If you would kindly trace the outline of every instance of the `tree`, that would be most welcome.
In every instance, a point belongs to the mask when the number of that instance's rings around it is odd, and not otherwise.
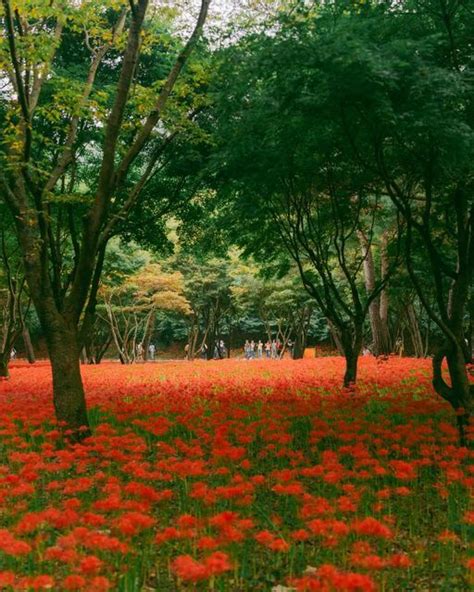
[[[1,263],[0,274],[0,377],[9,377],[9,372],[8,368],[12,351],[17,340],[22,334],[28,345],[29,334],[26,325],[26,318],[30,304],[30,299],[26,289],[24,271],[16,240],[11,231],[12,219],[0,206],[0,259]]]
[[[268,340],[278,339],[282,345],[280,352],[281,358],[287,350],[290,340],[294,342],[292,349],[294,359],[303,358],[307,335],[314,307],[314,302],[301,285],[301,281],[297,269],[292,269],[282,277],[267,277],[262,274],[262,269],[248,263],[242,264],[233,266],[232,273],[234,280],[231,289],[235,303],[236,317],[246,321],[246,326],[252,319],[254,329],[260,330],[260,324],[264,329]]]
[[[10,373],[8,369],[11,353],[18,338],[25,330],[25,317],[29,308],[28,297],[25,291],[25,281],[21,266],[15,265],[16,262],[9,260],[5,243],[5,238],[2,234],[2,258],[4,265],[4,272],[0,276],[0,377],[8,377]]]
[[[473,258],[473,129],[474,115],[471,37],[474,16],[466,2],[431,0],[422,3],[409,0],[401,2],[342,3],[318,5],[302,3],[273,22],[271,34],[251,34],[223,53],[220,78],[235,84],[215,85],[216,103],[214,114],[218,124],[220,144],[215,160],[215,176],[220,178],[220,191],[227,193],[227,211],[239,211],[233,220],[239,243],[270,257],[279,239],[299,264],[303,280],[327,316],[350,365],[360,343],[362,313],[369,309],[375,341],[382,341],[380,322],[385,318],[383,280],[374,291],[371,258],[375,238],[366,231],[379,225],[379,233],[398,225],[396,243],[403,244],[405,264],[419,301],[444,337],[442,346],[433,359],[433,383],[435,390],[455,408],[463,443],[474,399],[464,363],[472,357],[468,349]],[[357,259],[365,269],[366,295],[360,291]],[[362,253],[355,257],[353,235],[359,233]],[[446,359],[451,383],[443,378],[442,363]],[[245,220],[245,232],[236,222]],[[278,233],[271,233],[272,223],[277,225]]]
[[[273,260],[285,252],[297,265],[305,288],[325,315],[346,358],[344,385],[348,386],[356,381],[358,357],[362,347],[365,318],[377,306],[378,324],[373,313],[374,331],[383,325],[379,304],[384,287],[398,264],[398,239],[393,206],[380,190],[373,172],[356,162],[344,134],[344,124],[339,115],[339,100],[329,101],[326,88],[332,80],[326,61],[330,19],[318,21],[318,28],[312,28],[310,17],[303,20],[298,12],[294,18],[286,17],[280,22],[278,35],[260,34],[244,40],[225,54],[215,85],[216,100],[213,114],[216,120],[218,148],[214,159],[216,188],[222,200],[220,208],[233,239],[245,252],[264,260]],[[370,258],[381,227],[385,233],[389,250],[384,249],[383,275],[363,278],[363,267],[369,268]],[[386,352],[388,344],[384,343],[379,349]],[[363,249],[359,244],[359,237],[363,237]]]
[[[185,285],[184,293],[189,303],[191,310],[188,338],[188,358],[193,359],[198,352],[207,352],[208,359],[213,358],[215,342],[229,329],[228,317],[232,314],[233,305],[231,294],[232,278],[229,273],[229,262],[225,260],[211,257],[203,257],[193,260],[183,254],[178,256],[178,259],[174,266],[183,274]]]
[[[474,153],[474,95],[471,42],[468,31],[474,26],[473,13],[464,2],[442,2],[434,0],[424,3],[408,2],[371,6],[362,11],[349,12],[341,27],[337,51],[327,63],[333,72],[328,80],[330,101],[337,101],[340,96],[340,77],[345,74],[344,95],[340,110],[345,140],[352,148],[355,161],[378,178],[378,185],[394,204],[406,233],[404,248],[406,268],[418,298],[432,321],[443,334],[443,342],[433,359],[433,387],[456,411],[461,443],[467,444],[467,428],[473,407],[474,388],[469,382],[465,364],[471,360],[471,353],[465,345],[474,261],[474,178],[472,164]],[[442,364],[446,358],[450,380],[449,384],[443,379]]]
[[[369,306],[369,316],[373,345],[373,352],[375,356],[384,355],[388,355],[392,350],[388,320],[388,287],[384,281],[384,285],[381,289],[379,295],[372,299]],[[382,231],[382,239],[380,242],[380,275],[377,274],[374,258],[374,244],[369,242],[364,232],[360,230],[358,234],[360,243],[363,260],[363,267],[365,283],[367,294],[372,294],[376,288],[378,281],[388,275],[390,263],[389,263],[387,249],[387,231]]]
[[[146,183],[156,172],[167,136],[158,126],[177,81],[201,34],[210,0],[202,0],[194,29],[187,42],[166,58],[167,75],[149,81],[140,68],[157,39],[150,20],[146,20],[148,0],[125,3],[103,1],[83,4],[26,1],[13,6],[9,0],[2,0],[3,12],[1,16],[4,32],[0,47],[3,78],[10,81],[9,93],[2,95],[1,114],[5,132],[0,156],[2,169],[0,177],[2,197],[14,217],[16,233],[24,261],[25,277],[45,335],[52,366],[54,405],[58,422],[67,426],[70,439],[80,439],[89,433],[86,405],[79,364],[81,326],[93,313],[107,243],[133,209]],[[85,145],[98,164],[84,177],[80,196],[70,194]],[[137,87],[142,96],[134,94],[133,86],[136,75],[142,83]],[[102,72],[104,88],[96,88]],[[61,247],[68,244],[69,256]],[[72,50],[76,63],[70,62]]]
[[[104,283],[100,290],[100,299],[99,308],[103,308],[104,312],[100,316],[109,326],[117,352],[122,363],[126,364],[145,359],[145,351],[148,347],[150,335],[154,329],[157,311],[171,311],[176,314],[187,315],[191,312],[188,302],[183,294],[184,287],[182,275],[178,272],[168,273],[163,271],[160,265],[155,263],[148,263],[129,276],[124,278],[122,282]]]

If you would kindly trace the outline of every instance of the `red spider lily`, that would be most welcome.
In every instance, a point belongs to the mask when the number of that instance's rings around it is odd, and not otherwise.
[[[159,586],[163,578],[168,589],[210,587],[218,576],[220,590],[249,589],[268,586],[268,576],[298,590],[375,590],[378,585],[391,592],[426,579],[428,562],[421,561],[416,541],[426,536],[426,516],[437,513],[429,534],[434,554],[443,559],[443,571],[469,579],[473,561],[451,551],[467,548],[468,528],[446,533],[445,505],[455,503],[467,526],[474,522],[468,496],[474,485],[474,453],[457,445],[457,433],[446,404],[432,394],[428,361],[391,358],[381,366],[369,357],[361,361],[359,386],[349,398],[337,384],[342,360],[335,358],[249,365],[237,361],[155,364],[126,367],[111,363],[83,369],[89,405],[99,418],[94,434],[81,445],[61,448],[61,434],[53,418],[49,366],[13,364],[11,381],[0,385],[0,432],[6,452],[0,465],[0,503],[5,526],[0,532],[0,551],[4,556],[4,572],[0,572],[0,586],[27,590],[52,585],[54,589],[97,591],[117,589],[129,570],[143,575],[143,585]],[[315,567],[304,573],[304,561]],[[329,557],[332,565],[319,565]]]
[[[4,529],[0,529],[0,550],[7,555],[11,555],[15,556],[28,554],[32,549],[31,545],[30,545],[24,541],[15,538],[8,530]]]
[[[62,588],[67,591],[71,591],[82,590],[86,587],[87,581],[84,577],[79,575],[72,574],[65,577],[61,583]]]
[[[205,559],[202,563],[188,555],[178,556],[172,563],[172,568],[179,579],[186,581],[197,582],[197,581],[207,579],[213,576],[221,574],[232,569],[232,565],[227,555],[222,552],[216,551]]]

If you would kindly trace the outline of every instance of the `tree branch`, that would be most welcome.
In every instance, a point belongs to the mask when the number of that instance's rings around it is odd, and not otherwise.
[[[160,119],[164,108],[179,76],[184,66],[200,36],[207,16],[209,6],[211,0],[201,0],[201,6],[199,15],[194,29],[190,37],[178,56],[173,67],[169,73],[152,111],[148,116],[146,120],[128,151],[125,155],[117,169],[115,177],[115,187],[118,187],[126,176],[131,165],[142,149],[148,141],[154,128]]]

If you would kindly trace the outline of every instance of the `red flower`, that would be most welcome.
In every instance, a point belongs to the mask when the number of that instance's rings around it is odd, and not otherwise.
[[[138,512],[129,512],[124,514],[114,522],[115,526],[122,534],[129,536],[134,536],[144,530],[152,527],[155,523],[155,519],[148,515]]]
[[[91,574],[95,573],[100,570],[103,564],[102,560],[97,557],[93,555],[91,555],[83,558],[80,563],[79,568],[81,572],[87,574]]]
[[[352,525],[352,530],[358,534],[363,535],[371,536],[388,539],[393,538],[393,534],[391,530],[386,525],[372,517],[368,517],[362,520],[354,521]]]
[[[61,585],[64,590],[70,591],[81,590],[85,587],[87,582],[85,578],[79,575],[71,574],[64,579]]]
[[[405,554],[395,554],[390,557],[389,557],[388,561],[391,567],[398,568],[407,568],[412,566],[412,562],[409,557]]]
[[[0,571],[0,587],[2,588],[6,588],[13,585],[15,581],[16,577],[14,572],[10,571]]]
[[[53,589],[54,585],[54,578],[49,575],[38,575],[36,576],[22,578],[19,583],[20,588],[23,588],[29,590],[49,590]]]
[[[208,575],[218,575],[223,573],[232,569],[232,565],[229,558],[227,554],[219,551],[217,551],[208,556],[204,561]]]
[[[31,550],[31,546],[27,543],[23,541],[16,539],[8,530],[4,529],[0,529],[0,550],[6,554],[15,556],[28,554]]]
[[[88,592],[106,592],[111,589],[111,584],[109,580],[105,577],[101,576],[96,576],[89,582]]]
[[[179,579],[186,581],[196,582],[208,578],[208,573],[205,565],[197,561],[188,555],[180,555],[171,564],[172,569]]]
[[[197,544],[197,548],[202,550],[209,549],[207,550],[215,549],[218,545],[218,541],[214,538],[209,536],[205,536],[198,539]]]

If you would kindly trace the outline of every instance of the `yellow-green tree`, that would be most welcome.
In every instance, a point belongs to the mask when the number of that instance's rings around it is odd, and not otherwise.
[[[110,327],[114,343],[121,361],[126,364],[145,360],[151,335],[154,328],[157,311],[164,311],[172,312],[178,315],[188,315],[191,311],[188,301],[184,295],[184,281],[180,272],[165,272],[158,263],[148,263],[119,283],[106,283],[99,289],[100,305],[103,310],[101,316]]]
[[[16,233],[24,261],[25,277],[45,335],[52,365],[54,402],[57,419],[68,427],[73,439],[79,439],[89,432],[86,406],[79,365],[81,323],[87,321],[94,309],[107,242],[134,208],[145,186],[155,174],[165,147],[172,139],[165,110],[182,71],[200,36],[211,0],[202,0],[193,30],[185,44],[162,32],[167,13],[149,9],[149,0],[99,0],[72,2],[65,0],[1,0],[0,75],[5,84],[0,100],[2,135],[0,139],[0,195],[14,217]],[[194,110],[189,101],[188,115]]]

